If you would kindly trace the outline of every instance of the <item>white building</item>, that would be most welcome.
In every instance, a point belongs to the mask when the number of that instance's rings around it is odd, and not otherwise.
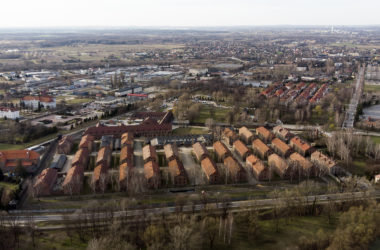
[[[52,109],[56,108],[56,99],[52,97],[48,96],[24,96],[21,101],[23,102],[26,107],[29,107],[35,110],[39,109],[39,105],[41,108]]]
[[[0,107],[0,118],[15,119],[20,118],[20,114],[18,109],[6,107]]]

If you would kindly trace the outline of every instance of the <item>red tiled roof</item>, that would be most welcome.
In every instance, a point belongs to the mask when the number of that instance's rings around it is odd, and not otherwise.
[[[298,148],[306,152],[306,151],[310,149],[312,147],[309,144],[298,137],[293,137],[295,138],[292,138],[290,142]]]

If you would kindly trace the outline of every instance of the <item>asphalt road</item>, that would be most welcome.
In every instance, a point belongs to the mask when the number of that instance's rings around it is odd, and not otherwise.
[[[266,209],[271,208],[276,205],[284,204],[286,200],[281,198],[276,199],[265,199],[257,200],[235,201],[224,203],[207,203],[207,210],[217,212],[228,206],[228,210],[236,213],[254,209]],[[344,193],[309,196],[302,197],[299,201],[305,204],[310,204],[315,201],[318,204],[326,203],[330,200],[337,202],[347,201],[355,199],[356,200],[364,199],[369,197],[379,199],[380,197],[380,191],[374,191],[370,193],[366,192]],[[46,222],[73,221],[78,220],[78,215],[74,213],[65,215],[61,214],[49,214],[29,216],[21,215],[14,215],[17,211],[13,211],[11,215],[7,218],[10,223],[19,223],[21,226],[27,224],[32,219],[35,223],[40,222]],[[165,207],[146,209],[140,209],[114,212],[113,216],[114,218],[123,217],[133,217],[140,216],[147,217],[157,215],[164,213],[168,214],[177,212],[179,207],[169,206]],[[204,209],[204,204],[198,204],[196,205],[186,205],[182,207],[182,212],[198,212]],[[97,214],[97,218],[107,218],[109,213],[102,212]],[[39,228],[43,231],[44,227]]]
[[[345,120],[342,127],[345,128],[353,128],[354,126],[355,116],[357,111],[357,107],[360,101],[362,95],[364,83],[364,77],[365,67],[360,67],[357,79],[355,86],[355,89],[352,97],[347,112],[346,110],[346,115]]]

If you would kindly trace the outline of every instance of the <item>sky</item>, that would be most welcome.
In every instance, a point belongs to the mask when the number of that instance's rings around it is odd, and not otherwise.
[[[240,26],[283,25],[380,25],[379,11],[380,7],[380,0],[261,0],[1,0],[0,28],[29,27],[37,28],[48,27],[113,27],[170,26],[174,27],[187,26]]]

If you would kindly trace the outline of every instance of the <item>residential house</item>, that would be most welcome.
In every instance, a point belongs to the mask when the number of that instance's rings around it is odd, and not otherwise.
[[[56,100],[54,97],[48,96],[26,96],[21,99],[22,106],[23,105],[26,107],[33,108],[31,109],[36,110],[40,108],[47,108],[52,109],[56,108]]]
[[[89,158],[89,152],[87,148],[80,148],[75,154],[73,159],[72,160],[72,168],[78,166],[82,168],[84,171],[87,167],[87,166]]]
[[[311,162],[301,155],[299,153],[295,152],[296,153],[291,154],[289,158],[290,164],[293,165],[294,165],[299,168],[303,175],[308,177],[314,175],[313,165]]]
[[[273,133],[269,131],[269,130],[264,127],[258,127],[260,128],[256,128],[256,135],[263,141],[267,143],[271,142],[271,141],[274,137]]]
[[[218,170],[215,164],[207,154],[201,161],[201,165],[202,169],[206,176],[210,184],[215,184],[219,183],[220,179],[219,171]]]
[[[123,146],[120,152],[120,164],[123,164],[129,162],[132,164],[134,164],[133,159],[133,149],[130,145],[126,144],[128,145]]]
[[[251,143],[252,139],[253,141],[254,135],[249,129],[244,126],[239,129],[239,137],[247,144]]]
[[[273,130],[274,134],[281,139],[287,142],[294,136],[288,129],[284,128],[280,125],[279,125],[273,128]]]
[[[146,162],[153,161],[157,163],[158,162],[158,158],[155,147],[152,146],[148,144],[149,145],[144,146],[142,152],[143,150],[143,158],[144,162]]]
[[[126,162],[121,164],[119,167],[119,180],[120,190],[126,190],[130,186],[132,179],[134,166],[133,165],[130,161],[126,161]]]
[[[64,194],[69,195],[80,194],[81,191],[83,186],[84,173],[84,169],[83,167],[79,165],[75,165],[69,169],[67,173],[63,183],[62,184],[62,189],[63,187]]]
[[[20,114],[19,110],[15,108],[5,107],[0,107],[0,118],[9,119],[15,120],[20,118]]]
[[[297,136],[291,139],[289,145],[297,152],[304,156],[308,155],[311,151],[311,145],[306,142]]]
[[[239,155],[244,161],[249,154],[250,154],[250,150],[248,148],[242,141],[238,140],[236,140],[233,144],[233,148],[238,155]]]
[[[123,133],[121,137],[121,145],[122,147],[126,145],[134,146],[133,145],[134,137],[132,132],[125,132],[127,133]]]
[[[222,135],[222,139],[228,144],[231,146],[232,146],[233,142],[239,138],[239,137],[234,131],[229,128],[225,128]]]
[[[50,195],[57,178],[58,174],[57,175],[57,170],[52,168],[46,168],[38,175],[33,186],[34,192],[38,197],[41,196],[45,196]]]
[[[213,146],[215,152],[219,161],[223,161],[227,156],[231,155],[231,153],[229,149],[220,141],[218,141],[214,143]]]
[[[336,162],[332,159],[325,155],[319,151],[316,151],[311,154],[311,161],[318,167],[321,174],[327,173],[334,174],[339,174],[341,173],[341,169],[338,167]]]
[[[262,158],[260,159],[265,159],[272,153],[269,147],[259,139],[257,139],[252,142],[252,147],[254,152]]]
[[[97,166],[100,165],[104,166],[107,171],[110,166],[112,153],[112,152],[110,148],[106,147],[102,147],[98,152],[96,161],[95,165]]]
[[[92,152],[93,146],[94,137],[90,135],[84,135],[81,139],[81,140],[78,147],[80,148],[78,149],[85,148],[90,152]]]
[[[169,163],[168,165],[172,180],[172,183],[177,186],[183,186],[187,185],[187,181],[188,181],[186,172],[183,165],[182,161],[181,161],[177,158],[173,158]]]
[[[73,144],[74,141],[72,136],[68,135],[67,136],[63,136],[61,140],[58,142],[58,146],[57,149],[58,154],[63,154],[67,155],[71,153],[72,148]]]
[[[271,154],[268,158],[268,164],[276,174],[280,176],[280,178],[285,179],[290,178],[292,175],[293,174],[286,161],[282,158],[276,154],[274,153],[275,154]]]
[[[208,151],[204,145],[202,143],[198,142],[194,144],[193,145],[193,151],[198,161],[201,162],[205,157],[209,155]]]
[[[270,167],[266,167],[262,161],[254,155],[252,154],[246,158],[246,164],[250,167],[252,168],[252,172],[255,178],[256,179],[260,181],[266,180],[270,180],[272,177],[272,172]]]
[[[0,151],[0,169],[1,169],[3,173],[15,173],[16,168],[19,166],[23,167],[23,168],[26,172],[31,173],[35,172],[36,169],[38,165],[40,158],[40,154],[34,151],[30,150],[6,150],[4,151]]]
[[[160,174],[160,170],[158,165],[156,161],[152,160],[150,160],[144,164],[144,169],[145,177],[147,181],[148,187],[151,188],[156,189],[160,187],[161,183]]]
[[[224,159],[224,164],[228,170],[230,179],[234,182],[243,182],[247,181],[247,177],[246,172],[244,169],[236,159],[231,156],[228,156],[228,157]]]
[[[278,138],[274,138],[271,143],[271,146],[274,151],[281,156],[286,158],[290,155],[291,151],[292,151],[290,147],[280,139]]]
[[[95,168],[94,169],[92,177],[92,184],[94,189],[95,187],[95,190],[100,190],[103,192],[105,191],[108,183],[108,168],[106,165],[102,164],[97,164]]]
[[[176,145],[177,144],[167,144],[164,146],[164,150],[166,158],[169,161],[171,161],[177,158],[178,160],[179,158],[179,154],[178,149]]]

